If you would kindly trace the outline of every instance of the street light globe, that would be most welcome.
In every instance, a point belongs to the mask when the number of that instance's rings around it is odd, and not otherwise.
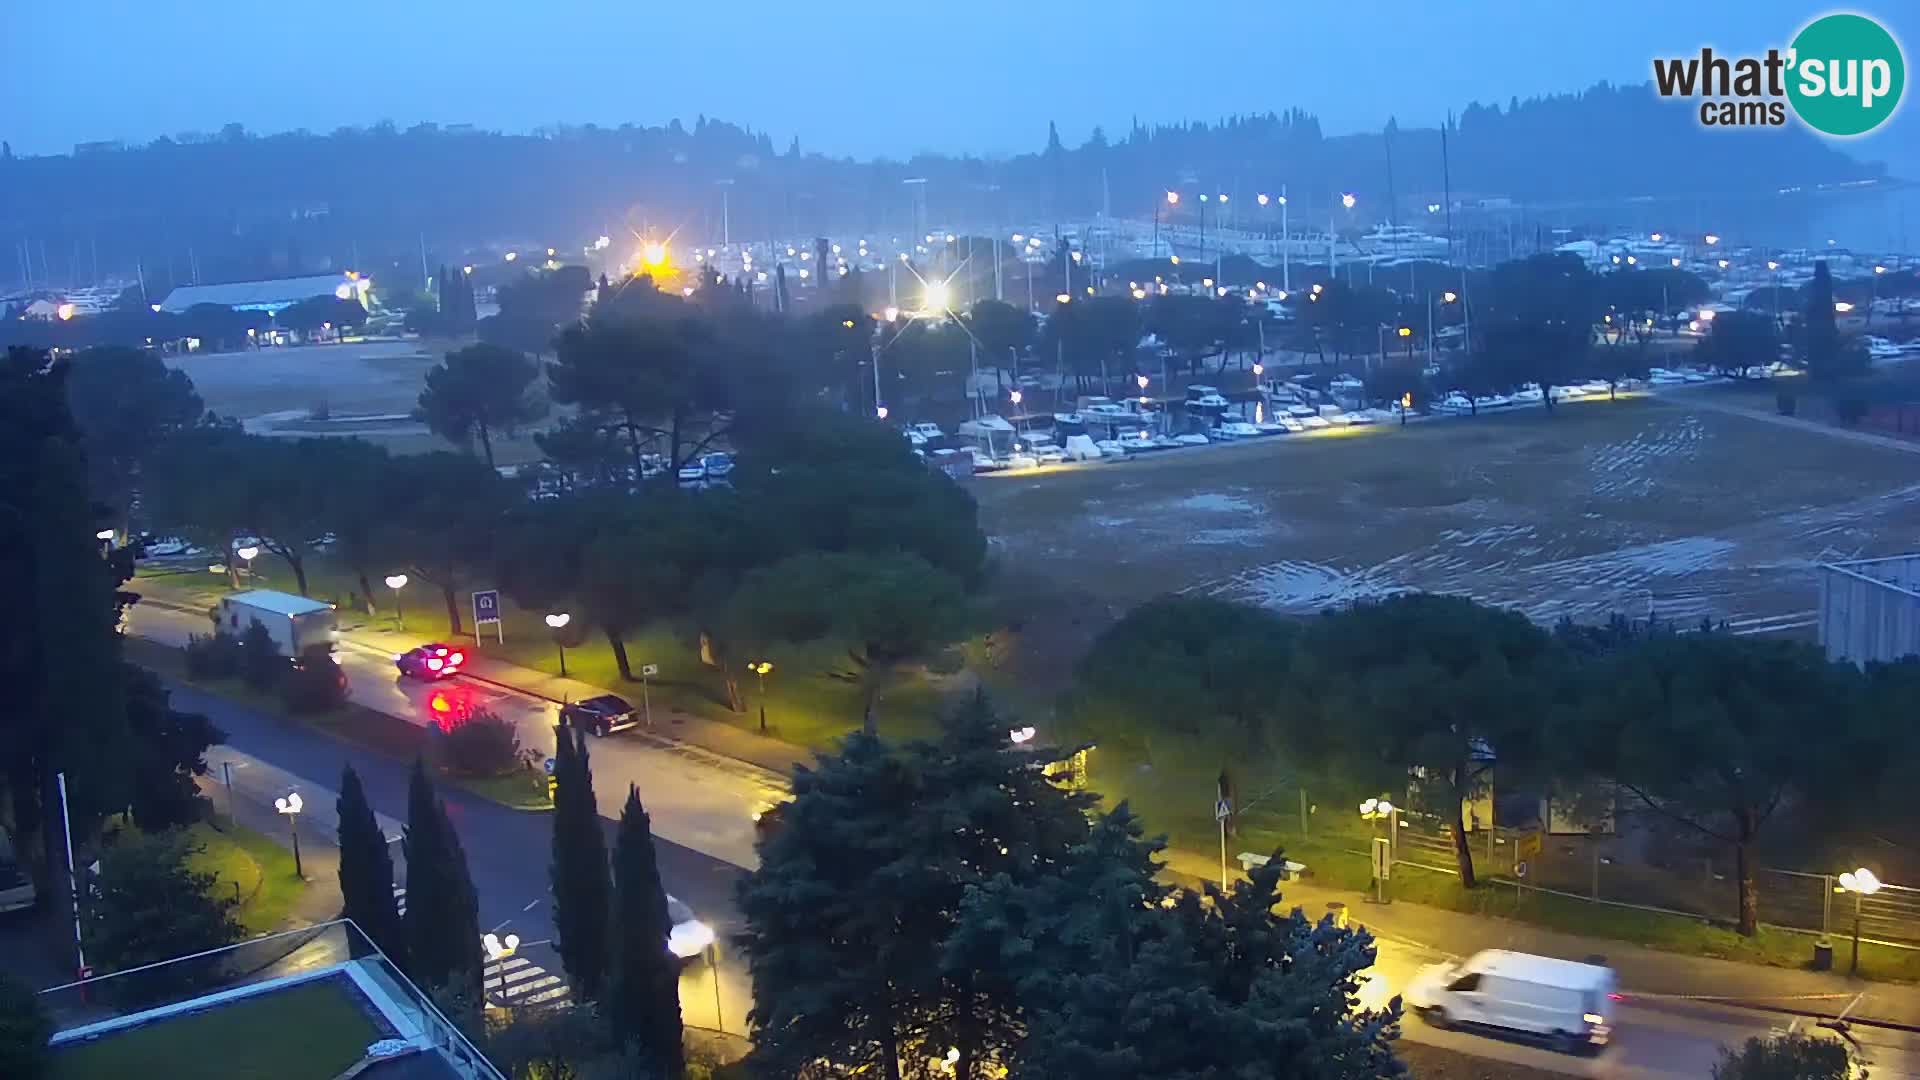
[[[385,577],[384,582],[389,588],[397,590],[406,586],[409,580],[407,574],[395,574]]]
[[[1149,386],[1149,377],[1145,374],[1137,374],[1136,381],[1139,388],[1144,391]]]
[[[1434,213],[1438,213],[1441,208],[1440,203],[1427,203],[1427,209],[1430,214]]]
[[[296,814],[302,811],[304,803],[300,794],[296,791],[275,799],[275,808],[277,812],[284,814]]]
[[[889,411],[887,407],[883,405],[876,408],[876,414],[878,419],[883,420],[887,418]]]
[[[886,320],[891,323],[897,321],[901,311],[898,307],[890,306],[885,309],[883,313]]]
[[[1056,301],[1061,304],[1068,304],[1071,300],[1071,296],[1067,293],[1063,292],[1056,295]]]
[[[1447,291],[1443,293],[1443,303],[1454,303],[1458,298],[1456,293],[1452,291]]]
[[[1884,274],[1887,270],[1886,266],[1876,264],[1873,269],[1875,274]]]
[[[1229,196],[1224,193],[1218,194],[1218,201],[1224,203],[1229,201]]]
[[[1729,260],[1721,259],[1717,264],[1720,269],[1726,269],[1729,265]]]
[[[1351,193],[1343,193],[1341,199],[1343,207],[1347,209],[1352,209],[1355,207],[1357,200],[1355,195]]]
[[[1180,196],[1178,192],[1170,190],[1166,192],[1166,200],[1169,205],[1177,205],[1180,200]]]
[[[1282,206],[1288,205],[1288,198],[1283,194],[1276,199],[1277,203]]]
[[[1715,245],[1719,242],[1720,238],[1718,235],[1709,233],[1705,235],[1704,239],[1706,244],[1710,245]]]
[[[95,535],[97,540],[104,541],[109,541],[113,539],[115,535],[114,529],[100,529]]]
[[[1256,361],[1252,366],[1252,374],[1257,377],[1261,376],[1264,372],[1264,365],[1260,362]]]
[[[1663,234],[1658,232],[1650,233],[1650,240],[1656,243],[1661,242],[1663,238]]]
[[[549,627],[557,630],[565,627],[570,621],[570,613],[564,612],[549,613],[544,617],[544,621]]]
[[[1256,196],[1257,205],[1264,206],[1269,205],[1270,199],[1266,193],[1261,193]]]
[[[1680,266],[1682,260],[1678,257],[1672,257],[1670,261],[1672,266],[1676,268]]]
[[[950,298],[950,288],[945,282],[931,282],[926,285],[924,305],[925,310],[943,311],[948,309]]]
[[[1872,872],[1864,867],[1854,871],[1841,873],[1838,878],[1841,890],[1857,893],[1861,895],[1872,895],[1881,889],[1882,884]]]
[[[1019,404],[1022,399],[1022,391],[1015,389],[1010,392],[1010,401],[1014,404]]]
[[[1766,265],[1769,271],[1777,271],[1779,264],[1777,261],[1769,260]]]

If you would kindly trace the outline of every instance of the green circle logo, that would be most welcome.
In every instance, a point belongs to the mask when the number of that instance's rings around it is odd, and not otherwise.
[[[1789,100],[1800,119],[1815,130],[1831,136],[1856,136],[1872,130],[1889,118],[1898,106],[1904,87],[1904,61],[1900,47],[1891,34],[1874,20],[1857,14],[1844,13],[1825,15],[1803,28],[1793,41],[1787,87]]]

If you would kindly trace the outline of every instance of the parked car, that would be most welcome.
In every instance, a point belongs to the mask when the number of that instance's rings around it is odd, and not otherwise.
[[[563,705],[561,711],[562,720],[576,728],[597,736],[603,736],[638,723],[638,718],[632,705],[616,695],[606,694]]]
[[[1485,950],[1457,963],[1429,965],[1416,974],[1404,995],[1407,1006],[1433,1026],[1443,1028],[1458,1026],[1501,1030],[1544,1039],[1563,1052],[1604,1045],[1612,1035],[1616,981],[1613,970],[1599,964],[1575,962],[1503,950]]]
[[[396,655],[393,661],[402,676],[426,680],[439,680],[458,674],[465,661],[464,652],[460,648],[439,643],[428,643]]]

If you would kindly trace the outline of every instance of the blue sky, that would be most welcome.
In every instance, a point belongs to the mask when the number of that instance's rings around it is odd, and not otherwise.
[[[1329,133],[1374,129],[1395,114],[1403,125],[1429,124],[1466,102],[1578,89],[1598,80],[1644,81],[1653,55],[1682,55],[1708,43],[1730,52],[1784,45],[1797,27],[1832,6],[1780,0],[1687,0],[1378,2],[1185,4],[1106,0],[1073,3],[723,0],[674,4],[568,0],[405,0],[401,4],[114,0],[83,5],[25,0],[45,17],[16,12],[0,48],[0,134],[20,153],[61,153],[76,142],[218,128],[231,120],[257,131],[430,120],[517,131],[555,122],[658,123],[704,113],[770,132],[778,146],[797,133],[807,149],[866,156],[930,149],[995,154],[1038,149],[1051,118],[1071,145],[1099,124],[1121,133],[1134,115],[1149,124],[1298,106],[1317,114]],[[1859,153],[1920,176],[1920,121],[1910,100],[1893,122],[1854,146]],[[1854,8],[1894,28],[1912,63],[1920,51],[1920,6],[1909,0],[1876,0]]]

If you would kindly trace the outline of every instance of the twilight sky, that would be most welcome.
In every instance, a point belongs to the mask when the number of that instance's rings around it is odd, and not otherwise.
[[[76,142],[216,129],[233,120],[256,132],[428,119],[517,132],[554,122],[657,124],[702,113],[770,132],[777,147],[798,133],[804,148],[837,154],[900,156],[920,149],[997,154],[1039,149],[1051,118],[1071,146],[1098,124],[1119,135],[1135,115],[1148,124],[1299,106],[1318,115],[1329,134],[1374,129],[1395,114],[1403,125],[1428,125],[1464,103],[1579,89],[1595,81],[1644,82],[1653,56],[1785,46],[1798,26],[1833,7],[1804,0],[1612,0],[1598,5],[1532,0],[1340,0],[1334,3],[972,0],[965,3],[596,0],[408,0],[394,4],[326,4],[283,0],[99,1],[23,0],[0,44],[0,130],[17,153],[62,153]],[[1920,175],[1920,121],[1910,100],[1894,120],[1853,147],[1909,176]],[[1865,0],[1854,8],[1893,28],[1912,66],[1920,49],[1920,7],[1911,0]]]

